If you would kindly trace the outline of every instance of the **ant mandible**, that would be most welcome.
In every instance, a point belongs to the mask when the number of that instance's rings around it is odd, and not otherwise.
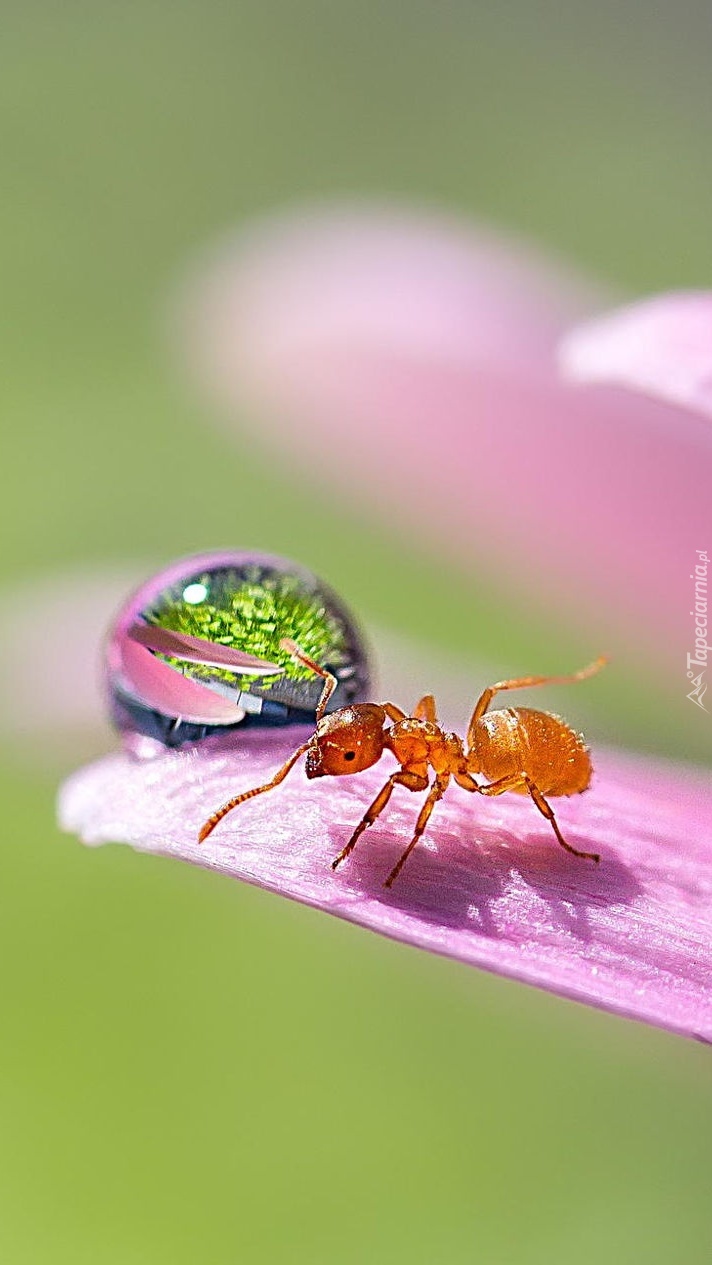
[[[438,724],[434,696],[424,695],[409,716],[391,702],[354,704],[326,715],[325,708],[337,684],[335,676],[312,660],[291,639],[283,639],[280,644],[293,658],[319,675],[325,682],[316,712],[316,730],[309,740],[299,746],[269,783],[244,792],[227,801],[204,823],[198,839],[202,843],[226,814],[245,801],[279,786],[302,755],[306,755],[305,770],[308,778],[358,773],[374,765],[387,750],[393,754],[401,767],[389,777],[331,867],[335,870],[351,853],[362,833],[373,824],[386,806],[396,784],[415,792],[430,791],[419,813],[413,837],[384,883],[390,888],[423,833],[437,801],[442,798],[451,778],[466,791],[493,797],[509,791],[530,795],[539,812],[549,821],[560,846],[575,856],[599,862],[599,854],[577,850],[565,841],[546,796],[572,795],[588,789],[592,773],[591,758],[582,738],[559,716],[526,707],[487,711],[496,693],[533,686],[579,682],[597,673],[608,661],[603,655],[583,669],[566,676],[533,676],[497,682],[483,691],[473,711],[465,742],[456,734],[444,731]],[[487,777],[487,784],[478,784],[473,774]],[[436,776],[429,784],[430,769]]]

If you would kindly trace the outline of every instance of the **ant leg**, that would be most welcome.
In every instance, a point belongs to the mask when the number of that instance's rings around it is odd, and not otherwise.
[[[325,683],[316,710],[316,718],[317,722],[322,719],[329,699],[338,685],[337,678],[330,672],[319,665],[301,650],[297,644],[290,638],[283,638],[280,642],[280,648],[284,649],[296,660],[313,671],[324,679]]]
[[[482,794],[493,796],[510,791],[518,790],[525,787],[538,809],[551,825],[558,842],[567,852],[584,859],[590,859],[597,863],[600,861],[600,854],[577,850],[566,842],[560,830],[553,810],[550,805],[536,785],[528,775],[521,773],[508,775],[491,784],[478,788]]]
[[[267,784],[246,791],[234,797],[221,806],[204,824],[200,831],[198,841],[200,843],[204,842],[224,816],[244,801],[273,789],[283,781],[301,756],[306,752],[310,745],[310,740],[301,745]]]
[[[544,817],[550,822],[559,843],[564,849],[576,856],[592,860],[596,863],[600,863],[600,854],[582,851],[574,848],[566,842],[562,835],[553,810],[548,802],[530,778],[526,777],[526,783],[529,793],[535,804]]]
[[[432,723],[437,724],[436,704],[433,695],[424,695],[416,705],[412,713],[413,718]]]
[[[348,842],[332,863],[332,869],[336,869],[352,852],[360,836],[377,818],[386,806],[389,800],[395,785],[400,784],[413,791],[421,791],[427,789],[428,783],[427,776],[402,770],[390,777],[367,810]]]
[[[389,702],[385,702],[380,704],[388,717],[394,722],[405,720],[407,718],[405,712],[394,704]]]
[[[607,656],[599,656],[595,661],[583,668],[571,674],[562,676],[532,676],[498,682],[484,690],[476,705],[468,728],[467,743],[468,749],[472,746],[477,723],[487,710],[496,693],[521,688],[551,684],[565,684],[583,681],[598,672],[608,661]]]
[[[418,817],[414,834],[412,839],[386,880],[384,886],[390,888],[400,872],[413,849],[424,832],[436,802],[442,797],[448,785],[450,774],[438,775],[422,808]]]

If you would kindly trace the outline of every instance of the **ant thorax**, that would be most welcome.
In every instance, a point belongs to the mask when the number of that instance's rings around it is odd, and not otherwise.
[[[465,755],[462,741],[456,734],[445,732],[435,723],[414,718],[408,718],[393,724],[386,737],[386,745],[405,769],[431,766],[437,772],[455,772],[464,767]]]

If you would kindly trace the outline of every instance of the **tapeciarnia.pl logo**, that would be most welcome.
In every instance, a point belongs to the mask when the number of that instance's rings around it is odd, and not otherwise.
[[[686,697],[703,710],[708,710],[703,701],[707,690],[707,684],[704,679],[708,664],[708,655],[711,649],[707,642],[708,626],[708,581],[709,557],[706,550],[697,550],[698,561],[690,577],[694,582],[694,609],[690,611],[694,621],[694,654],[687,653],[687,676],[693,687]],[[701,670],[695,673],[696,668]]]

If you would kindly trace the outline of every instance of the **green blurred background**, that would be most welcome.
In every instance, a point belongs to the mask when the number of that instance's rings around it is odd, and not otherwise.
[[[231,543],[291,554],[330,578],[367,620],[456,652],[523,663],[541,643],[552,665],[581,657],[562,629],[516,625],[496,594],[387,538],[354,516],[349,530],[331,531],[335,499],[294,484],[247,436],[235,451],[175,381],[159,337],[168,294],[196,248],[245,219],[302,198],[359,193],[409,195],[524,231],[626,290],[709,285],[712,257],[710,17],[707,3],[586,5],[366,3],[48,3],[3,4],[0,48],[3,478],[0,518],[5,596],[17,582],[79,564],[147,570],[184,552]],[[707,1050],[411,950],[248,887],[116,847],[89,853],[54,827],[55,767],[30,768],[5,741],[1,864],[0,1258],[12,1265],[154,1265],[361,1262],[707,1262],[711,1256],[712,1078]],[[632,685],[624,698],[606,695],[607,719],[630,744],[650,745],[643,687]],[[671,755],[684,750],[674,730],[657,743]],[[196,497],[196,462],[206,478]]]

